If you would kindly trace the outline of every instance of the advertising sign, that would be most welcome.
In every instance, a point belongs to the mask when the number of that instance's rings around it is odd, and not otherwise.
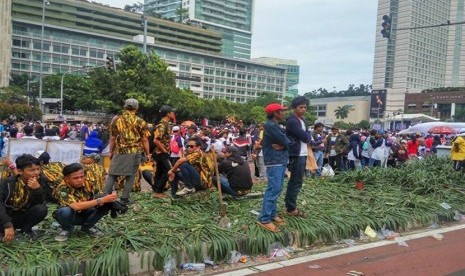
[[[370,111],[370,118],[379,119],[383,118],[385,110],[386,110],[386,92],[388,92],[384,89],[382,90],[372,90],[371,96]]]

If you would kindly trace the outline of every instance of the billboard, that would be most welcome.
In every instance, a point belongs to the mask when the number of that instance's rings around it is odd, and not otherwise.
[[[375,119],[379,118],[383,118],[385,110],[386,110],[386,95],[387,89],[382,89],[384,90],[372,90],[371,96],[370,111],[370,118],[374,118]]]

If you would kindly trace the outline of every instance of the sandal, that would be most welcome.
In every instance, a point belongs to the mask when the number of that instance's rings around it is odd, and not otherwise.
[[[278,226],[282,226],[286,224],[285,223],[284,219],[280,218],[282,217],[276,216],[277,217],[273,218],[274,223],[278,225]]]
[[[258,221],[257,220],[257,224],[263,228],[274,233],[279,233],[280,231],[276,226],[276,225],[271,222],[269,223],[262,223]]]
[[[288,212],[286,212],[288,216],[297,216],[302,218],[306,218],[305,212],[304,214],[302,211],[301,211],[297,209],[296,209],[291,212],[286,211]]]

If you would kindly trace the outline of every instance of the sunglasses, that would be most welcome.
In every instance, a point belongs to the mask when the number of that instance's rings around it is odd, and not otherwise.
[[[188,148],[195,148],[197,146],[195,145],[187,145]]]

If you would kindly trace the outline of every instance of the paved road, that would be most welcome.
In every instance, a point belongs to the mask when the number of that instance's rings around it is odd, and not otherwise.
[[[392,275],[400,276],[404,275],[409,276],[414,276],[418,275],[425,276],[431,275],[432,276],[445,275],[454,276],[465,275],[465,229],[444,233],[444,239],[439,241],[430,236],[407,241],[409,247],[405,247],[393,244],[323,259],[259,273],[254,275],[266,276],[272,276],[289,275],[296,276],[300,275],[323,276],[338,276],[343,275],[352,270],[362,272],[368,276],[379,275],[388,276]],[[312,268],[309,266],[320,266],[320,268]]]

